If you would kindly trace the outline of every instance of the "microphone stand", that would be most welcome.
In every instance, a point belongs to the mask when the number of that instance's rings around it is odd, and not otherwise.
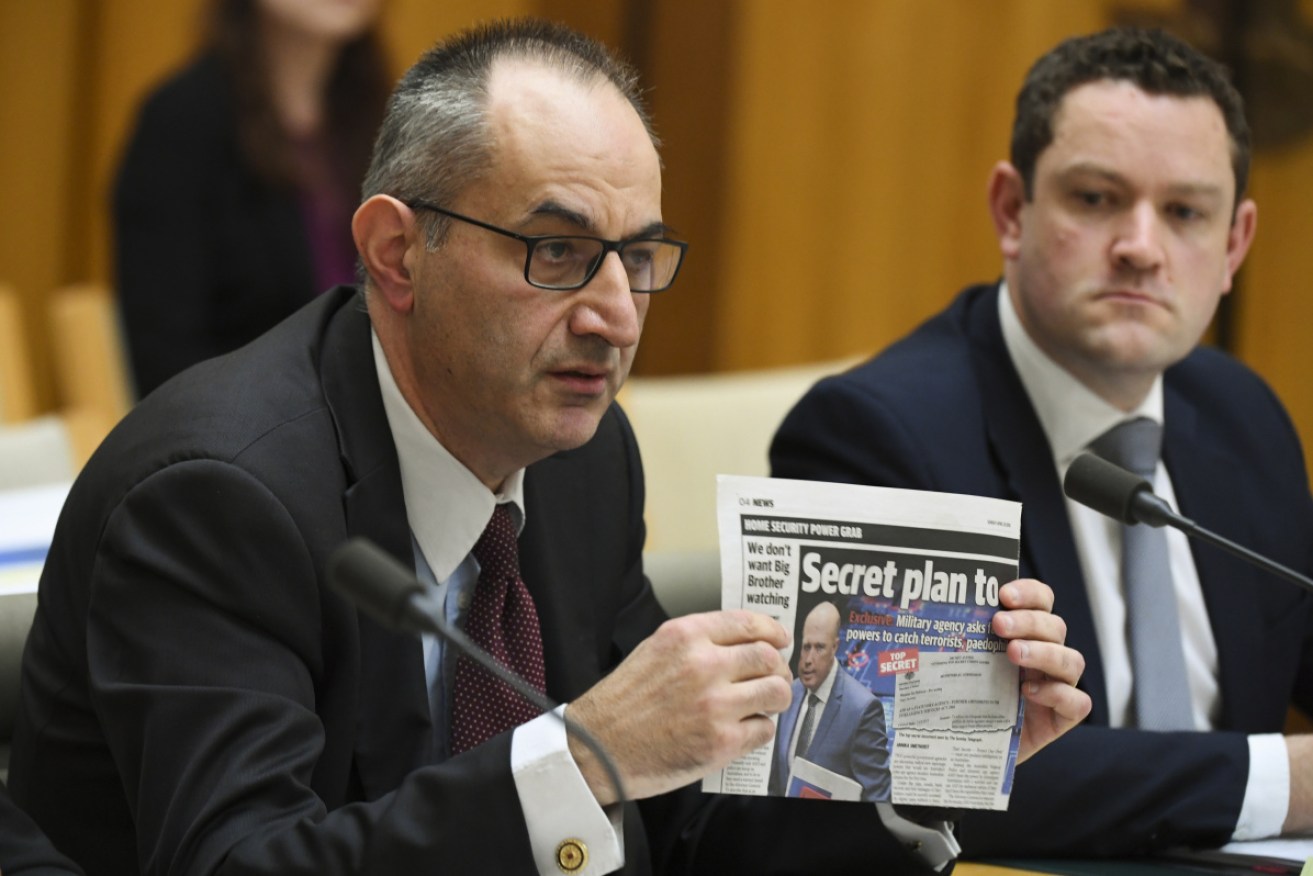
[[[1313,580],[1290,568],[1198,525],[1191,519],[1175,513],[1169,510],[1170,519],[1165,522],[1192,537],[1228,552],[1248,562],[1257,567],[1313,592]],[[1152,498],[1162,502],[1156,495],[1149,493],[1145,498]],[[1148,520],[1144,520],[1150,525],[1156,525]]]
[[[1219,548],[1259,568],[1313,592],[1313,580],[1296,571],[1200,526],[1192,520],[1174,511],[1168,503],[1154,493],[1148,481],[1089,451],[1077,457],[1068,469],[1063,482],[1063,490],[1068,497],[1101,513],[1127,524],[1144,524],[1156,527],[1171,526],[1194,538]]]
[[[572,735],[597,756],[622,806],[629,800],[619,773],[612,759],[598,740],[586,729],[556,712],[557,704],[506,667],[472,640],[460,629],[447,624],[438,607],[426,596],[412,573],[379,547],[364,538],[354,538],[339,546],[328,559],[328,578],[332,587],[372,618],[387,628],[405,632],[429,632],[439,636],[543,712],[551,714],[561,721],[568,735]],[[361,582],[353,583],[345,569],[354,566],[353,557],[366,561],[397,581],[407,582],[395,593],[387,594],[394,598],[388,603],[361,591]],[[354,575],[362,574],[360,568],[353,568]]]

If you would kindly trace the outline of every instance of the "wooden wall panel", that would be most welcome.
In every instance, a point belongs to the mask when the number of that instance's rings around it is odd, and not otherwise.
[[[398,75],[412,64],[426,50],[442,37],[454,31],[480,21],[498,17],[528,14],[533,11],[535,0],[417,0],[386,0],[381,23],[381,29]]]
[[[802,7],[784,0],[386,0],[382,29],[398,73],[444,33],[495,15],[543,14],[566,21],[618,47],[640,66],[664,146],[666,216],[693,244],[681,283],[655,303],[637,369],[642,373],[691,373],[797,363],[875,351],[938,309],[965,283],[996,277],[1001,266],[983,202],[990,165],[1006,154],[1013,95],[1030,61],[1064,36],[1098,28],[1128,10],[1173,16],[1187,7],[1179,0],[828,0]],[[192,53],[202,0],[0,0],[0,189],[7,197],[0,228],[0,277],[23,293],[41,407],[53,407],[49,342],[44,329],[45,295],[66,282],[110,280],[108,192],[127,132],[143,93]],[[1313,259],[1301,238],[1312,217],[1313,143],[1303,142],[1255,159],[1254,192],[1260,203],[1260,231],[1236,304],[1239,353],[1269,379],[1288,403],[1305,438],[1313,441],[1313,348],[1303,336],[1313,317],[1313,297],[1302,293]],[[1313,0],[1299,0],[1299,12],[1309,24]]]
[[[1306,460],[1313,459],[1313,317],[1313,296],[1308,293],[1313,280],[1313,251],[1308,242],[1313,223],[1313,132],[1307,132],[1297,141],[1277,149],[1264,150],[1255,156],[1250,189],[1259,207],[1259,221],[1254,246],[1242,272],[1234,304],[1237,327],[1237,354],[1268,380],[1287,407],[1304,442]],[[1292,45],[1305,45],[1304,65],[1308,63],[1307,46],[1313,27],[1313,0],[1300,0],[1296,10],[1298,28]],[[1307,100],[1301,92],[1295,99]]]
[[[724,246],[725,214],[731,182],[729,164],[736,159],[726,147],[731,123],[731,106],[736,97],[735,72],[742,41],[737,30],[738,3],[697,0],[667,0],[652,4],[643,74],[656,130],[662,141],[664,220],[691,245],[675,287],[657,296],[650,309],[634,371],[641,374],[685,374],[715,371],[717,331],[726,260]]]
[[[44,328],[44,293],[68,278],[67,253],[79,247],[68,231],[66,220],[70,202],[80,194],[72,190],[71,173],[82,153],[77,139],[76,96],[79,79],[79,40],[82,24],[81,5],[73,0],[0,0],[0,141],[0,192],[4,192],[0,220],[0,283],[12,284],[20,303],[33,369],[35,399],[42,409],[48,406],[51,393],[50,356]]]
[[[1054,4],[1024,0],[972,3],[832,2],[829,16],[789,16],[787,0],[743,4],[740,59],[726,159],[733,175],[726,208],[716,367],[734,369],[821,359],[877,350],[941,307],[964,283],[994,278],[1002,270],[985,207],[985,182],[994,160],[1006,157],[1013,96],[1029,62],[1064,35],[1100,26],[1105,18],[1100,4]]]
[[[1241,276],[1235,302],[1238,355],[1268,380],[1288,408],[1304,443],[1306,460],[1313,451],[1313,293],[1313,261],[1309,241],[1313,228],[1313,143],[1306,137],[1304,141],[1281,151],[1260,153],[1254,164],[1251,192],[1260,208],[1255,242]]]

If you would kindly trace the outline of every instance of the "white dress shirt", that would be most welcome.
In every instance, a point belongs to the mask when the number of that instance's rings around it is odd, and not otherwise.
[[[1097,437],[1124,420],[1145,416],[1162,425],[1164,419],[1162,375],[1135,411],[1124,412],[1100,398],[1045,354],[1027,334],[1011,302],[1006,283],[1001,283],[998,306],[1004,342],[1049,442],[1060,481],[1073,460]],[[1092,612],[1105,675],[1110,727],[1126,727],[1134,678],[1126,633],[1126,605],[1120,572],[1121,552],[1120,523],[1066,498],[1066,506]],[[1217,671],[1217,649],[1187,536],[1171,527],[1166,532],[1196,730],[1214,730],[1221,705]],[[1244,801],[1233,838],[1248,839],[1279,834],[1287,813],[1289,794],[1289,764],[1284,740],[1279,733],[1249,736],[1250,768]],[[1155,492],[1173,507],[1178,506],[1170,478],[1160,458],[1152,484]]]
[[[793,737],[789,744],[789,753],[788,762],[790,766],[789,783],[793,777],[793,765],[801,739],[801,728],[810,707],[812,714],[811,732],[813,737],[818,728],[833,687],[838,669],[838,662],[832,658],[829,671],[815,691],[809,691],[804,685],[798,717],[794,725]],[[815,695],[818,701],[812,707],[808,705],[811,695]]]
[[[377,337],[373,335],[373,351],[385,412],[397,451],[405,505],[419,577],[433,587],[450,624],[461,620],[478,576],[478,565],[471,552],[498,503],[511,502],[521,530],[524,522],[523,469],[509,477],[495,496],[429,432],[403,397],[391,373]],[[609,814],[598,804],[568,750],[565,728],[559,718],[544,714],[512,731],[511,767],[539,874],[558,874],[557,847],[564,839],[580,839],[588,849],[588,864],[577,873],[588,876],[610,872],[624,865],[620,807]],[[441,751],[446,749],[450,695],[455,659],[440,638],[423,635],[425,670]]]

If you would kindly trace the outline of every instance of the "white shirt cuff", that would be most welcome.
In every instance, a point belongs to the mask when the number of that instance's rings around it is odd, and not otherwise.
[[[1279,734],[1248,735],[1250,762],[1248,777],[1242,807],[1232,840],[1250,840],[1279,836],[1288,814],[1290,791],[1289,755],[1284,737]]]
[[[598,876],[622,868],[624,861],[622,806],[610,807],[610,814],[601,807],[587,785],[568,749],[567,736],[562,719],[563,706],[516,728],[512,735],[511,766],[521,807],[525,817],[536,867],[540,876],[553,876],[567,871],[559,863],[559,854],[576,855],[581,848],[587,861],[582,868],[568,871],[579,876]]]
[[[961,853],[961,848],[948,822],[939,822],[922,825],[904,818],[896,813],[892,804],[887,802],[876,802],[875,806],[883,823],[893,836],[931,868],[937,871],[941,870]]]

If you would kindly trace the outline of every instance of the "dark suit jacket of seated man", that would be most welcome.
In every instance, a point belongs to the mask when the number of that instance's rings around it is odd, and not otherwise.
[[[1005,260],[1007,284],[970,287],[942,312],[865,364],[816,385],[785,419],[770,449],[774,475],[994,496],[1023,502],[1020,569],[1051,584],[1072,642],[1089,660],[1081,685],[1094,699],[1090,719],[1037,758],[1025,781],[1017,781],[1007,813],[969,813],[959,830],[966,854],[1124,855],[1184,844],[1204,846],[1309,827],[1309,737],[1279,735],[1291,703],[1313,715],[1313,595],[1205,544],[1180,542],[1180,555],[1192,558],[1199,582],[1192,603],[1207,616],[1192,627],[1191,640],[1210,639],[1216,660],[1190,676],[1195,730],[1141,730],[1127,718],[1125,679],[1118,700],[1109,693],[1116,676],[1127,679],[1125,637],[1116,624],[1098,623],[1121,598],[1115,558],[1098,581],[1087,580],[1071,523],[1094,513],[1064,500],[1059,471],[1088,441],[1129,413],[1139,413],[1161,386],[1162,459],[1181,514],[1306,574],[1313,573],[1313,508],[1300,443],[1280,402],[1258,377],[1227,355],[1195,345],[1253,238],[1254,204],[1242,199],[1246,132],[1238,98],[1216,66],[1176,39],[1128,29],[1072,39],[1036,63],[1018,100],[1018,115],[1048,115],[1047,127],[1019,119],[1014,130],[1013,160],[995,166],[989,205]],[[1097,427],[1084,436],[1062,435],[1072,447],[1054,448],[1054,436],[1081,421]],[[1047,392],[1038,406],[1013,355]],[[1216,693],[1204,706],[1195,692],[1196,674]],[[1119,540],[1114,527],[1091,515],[1092,530]],[[1289,790],[1265,775],[1290,769]]]
[[[528,840],[510,774],[510,734],[438,764],[418,638],[386,631],[324,587],[326,555],[350,535],[365,535],[408,563],[412,554],[397,462],[373,371],[368,320],[357,293],[345,286],[321,298],[246,351],[201,364],[138,406],[75,485],[48,561],[41,613],[29,651],[22,736],[16,740],[11,784],[56,841],[92,874],[177,873],[419,873],[441,861],[441,872],[526,873]],[[562,702],[578,698],[665,619],[641,571],[643,475],[632,433],[620,410],[613,406],[588,444],[531,466],[525,477],[526,527],[520,538],[521,567],[542,619],[549,696]],[[814,831],[835,832],[821,858],[840,873],[845,860],[881,860],[890,872],[930,872],[885,830],[871,806],[728,797],[716,801],[692,787],[645,802],[625,816],[625,872],[795,873],[811,859]]]
[[[969,288],[944,312],[864,366],[816,385],[785,421],[772,446],[772,468],[775,475],[993,496],[1023,502],[1020,574],[1053,582],[1061,615],[1069,625],[1069,641],[1088,658],[1082,686],[1094,699],[1090,718],[1027,764],[1026,780],[1016,782],[1007,814],[970,813],[958,829],[966,852],[984,854],[1124,854],[1184,843],[1207,845],[1227,842],[1235,828],[1250,762],[1245,734],[1279,733],[1292,701],[1313,714],[1313,604],[1307,595],[1212,547],[1193,547],[1219,653],[1222,702],[1214,733],[1171,733],[1109,728],[1109,707],[1092,612],[1047,441],[1001,343],[995,285]],[[1313,573],[1313,521],[1299,444],[1288,420],[1268,389],[1253,374],[1217,352],[1201,349],[1166,374],[1166,458],[1183,515],[1307,574]]]
[[[73,862],[58,852],[27,815],[15,806],[4,787],[0,785],[0,871],[9,876],[81,876],[82,872]]]

